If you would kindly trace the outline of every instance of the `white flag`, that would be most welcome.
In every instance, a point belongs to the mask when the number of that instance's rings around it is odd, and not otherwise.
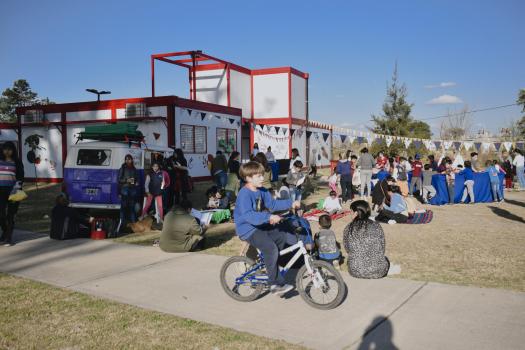
[[[387,135],[386,140],[386,144],[388,148],[391,144],[393,140],[392,141],[392,137],[388,137]]]
[[[503,142],[503,144],[506,150],[509,151],[511,150],[512,146],[512,142]]]
[[[404,141],[405,147],[408,148],[412,142],[411,139],[407,138],[405,138]]]
[[[446,151],[447,150],[452,146],[452,141],[445,141],[444,140],[443,145]]]
[[[490,150],[491,143],[487,142],[483,142],[481,147],[482,151],[486,153],[487,152]]]
[[[465,141],[464,143],[463,141],[463,145],[465,149],[466,150],[468,151],[473,147],[473,143],[471,142]]]

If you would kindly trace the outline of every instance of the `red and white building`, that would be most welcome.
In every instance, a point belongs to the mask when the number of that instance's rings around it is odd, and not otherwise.
[[[23,160],[28,181],[58,182],[62,180],[63,166],[69,146],[77,142],[77,134],[89,125],[100,125],[126,121],[137,123],[145,138],[146,143],[182,148],[190,165],[190,175],[198,180],[208,178],[207,158],[219,149],[228,153],[234,150],[241,152],[243,159],[247,159],[255,142],[263,152],[269,145],[277,159],[288,159],[292,148],[297,148],[307,163],[322,166],[328,165],[331,157],[331,129],[329,125],[309,121],[308,110],[308,74],[291,67],[249,69],[198,51],[186,51],[151,55],[151,87],[152,97],[135,98],[24,107],[17,109],[18,124],[1,124],[0,140],[17,140],[20,154]],[[164,62],[188,69],[189,99],[173,96],[155,96],[155,66]],[[32,149],[24,142],[30,135],[39,135],[39,145],[34,151],[37,161],[31,164],[26,156]]]

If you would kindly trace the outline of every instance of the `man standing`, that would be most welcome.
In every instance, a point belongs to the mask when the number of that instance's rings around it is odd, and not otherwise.
[[[409,195],[413,196],[414,189],[414,185],[416,185],[419,192],[422,194],[422,170],[423,166],[421,161],[420,160],[420,155],[416,153],[414,162],[412,164],[412,177],[410,182]]]
[[[520,190],[524,190],[525,188],[525,175],[524,173],[525,169],[525,165],[524,163],[525,159],[521,150],[517,149],[514,150],[514,156],[515,154],[512,164],[515,166],[516,170],[516,175],[517,175],[520,186]]]
[[[373,157],[368,153],[368,149],[366,147],[361,150],[361,155],[358,161],[358,165],[360,169],[361,182],[360,193],[362,199],[365,193],[365,186],[367,189],[367,196],[371,196],[371,186],[372,170],[375,166],[375,162]]]

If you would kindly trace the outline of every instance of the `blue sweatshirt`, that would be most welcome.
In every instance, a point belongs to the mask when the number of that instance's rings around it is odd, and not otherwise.
[[[286,200],[274,200],[266,188],[260,188],[256,191],[252,191],[245,186],[239,192],[236,201],[234,213],[236,229],[237,234],[241,240],[246,240],[253,234],[256,229],[264,229],[268,226],[270,217],[272,212],[290,209],[292,205],[292,201],[288,199]],[[257,199],[261,198],[261,205],[263,209],[267,209],[267,211],[257,211]]]
[[[471,168],[465,168],[458,174],[460,175],[464,175],[465,181],[470,180],[474,180],[474,177],[473,172]]]
[[[406,210],[407,210],[407,206],[406,203],[401,195],[396,193],[393,193],[391,197],[391,202],[390,206],[389,206],[385,204],[384,208],[394,213],[401,213]]]

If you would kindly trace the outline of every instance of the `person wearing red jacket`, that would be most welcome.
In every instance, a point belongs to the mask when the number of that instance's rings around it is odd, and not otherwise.
[[[412,177],[410,183],[409,195],[413,197],[414,190],[414,186],[417,186],[417,189],[421,196],[422,186],[422,171],[423,165],[421,161],[420,160],[420,155],[416,153],[415,158],[415,159],[412,163]]]

